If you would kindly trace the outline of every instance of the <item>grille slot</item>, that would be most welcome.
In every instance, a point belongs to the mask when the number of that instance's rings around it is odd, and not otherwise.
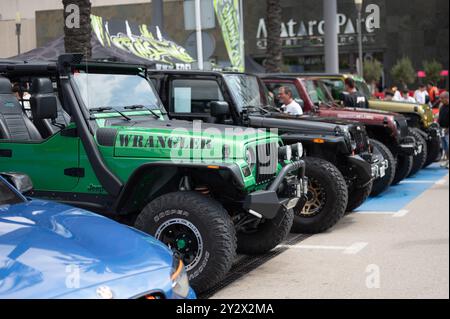
[[[369,152],[369,143],[367,135],[365,129],[361,127],[353,127],[351,131],[352,136],[355,140],[357,146],[356,150],[358,153],[362,153]]]
[[[278,144],[276,143],[266,144],[256,146],[257,152],[257,161],[256,180],[257,184],[261,184],[270,181],[276,177],[277,170],[278,164]]]

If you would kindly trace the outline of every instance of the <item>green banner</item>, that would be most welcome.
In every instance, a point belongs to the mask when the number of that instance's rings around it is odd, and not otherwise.
[[[233,69],[242,72],[244,71],[244,62],[241,48],[242,42],[240,30],[240,19],[241,21],[240,13],[239,0],[214,0],[214,4],[215,12],[222,30],[224,40]]]

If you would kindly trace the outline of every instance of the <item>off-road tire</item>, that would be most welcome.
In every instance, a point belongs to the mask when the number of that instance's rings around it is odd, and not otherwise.
[[[249,233],[239,232],[237,233],[238,253],[252,255],[263,254],[273,249],[286,239],[293,225],[294,213],[292,209],[288,210],[281,208],[279,212],[275,218],[271,220],[266,219],[262,221],[258,228],[255,232]]]
[[[409,174],[408,177],[414,176],[416,174],[424,167],[428,156],[428,150],[427,143],[425,139],[417,128],[410,128],[409,133],[412,136],[417,140],[415,141],[421,145],[422,145],[422,151],[420,154],[416,155],[413,156],[413,165]]]
[[[393,181],[396,173],[396,161],[394,156],[387,146],[379,141],[371,139],[371,143],[377,151],[381,153],[384,159],[388,161],[388,167],[384,177],[374,180],[370,196],[378,196],[389,188]]]
[[[353,212],[365,202],[369,197],[371,193],[373,185],[372,181],[363,187],[354,188],[349,194],[349,198],[346,213],[350,213]]]
[[[397,158],[397,165],[396,174],[392,183],[391,186],[399,184],[400,182],[406,178],[407,178],[411,171],[413,164],[413,156],[407,155],[409,156],[403,155],[399,155]]]
[[[442,153],[442,149],[441,140],[439,136],[435,136],[437,137],[431,137],[433,138],[427,140],[428,153],[427,158],[425,164],[423,168],[425,168],[436,162],[440,160]]]
[[[201,238],[203,248],[196,263],[192,262],[193,267],[186,265],[190,282],[197,293],[203,292],[220,281],[230,269],[236,257],[237,241],[234,226],[228,213],[219,203],[212,199],[195,192],[176,192],[167,194],[155,199],[146,206],[136,219],[135,226],[138,229],[156,237],[165,242],[164,233],[159,234],[162,227],[173,222],[178,227],[185,227],[189,223],[188,230],[192,230],[192,225],[196,227]],[[194,242],[199,243],[198,237]],[[177,249],[171,247],[173,251]]]
[[[291,232],[296,233],[306,233],[311,234],[324,232],[334,226],[345,214],[348,198],[348,192],[346,183],[344,178],[340,171],[335,166],[329,162],[319,158],[308,157],[305,159],[306,169],[305,175],[309,180],[310,195],[311,193],[311,185],[312,181],[319,184],[326,197],[325,201],[314,214],[307,215],[305,214],[309,201],[302,212],[294,210],[294,221]]]

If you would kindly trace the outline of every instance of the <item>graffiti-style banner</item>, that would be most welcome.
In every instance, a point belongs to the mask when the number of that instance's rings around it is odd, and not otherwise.
[[[240,31],[240,19],[239,0],[214,0],[214,6],[217,18],[221,27],[224,40],[232,66],[235,69],[242,72],[244,71],[244,63],[241,51],[241,40],[242,42]]]
[[[158,62],[162,65],[166,65],[169,68],[181,68],[180,65],[184,65],[185,68],[189,68],[190,65],[194,60],[185,49],[174,42],[163,37],[157,26],[154,33],[150,32],[146,24],[138,25],[130,23],[127,21],[108,21],[99,16],[91,15],[91,24],[94,32],[102,46],[107,47],[114,47],[120,49],[144,59],[154,62]]]

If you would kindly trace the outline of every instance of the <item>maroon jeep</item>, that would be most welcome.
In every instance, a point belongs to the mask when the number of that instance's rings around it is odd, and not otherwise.
[[[275,100],[278,94],[278,90],[282,85],[291,89],[295,100],[302,105],[304,112],[312,116],[354,120],[363,123],[366,127],[374,151],[381,153],[388,162],[388,167],[384,178],[377,180],[374,184],[371,196],[379,195],[391,185],[397,184],[410,174],[413,164],[413,156],[419,156],[421,152],[420,147],[417,147],[414,137],[409,135],[408,127],[406,118],[402,115],[394,113],[355,108],[349,108],[335,103],[327,87],[318,78],[292,75],[282,75],[278,74],[274,75],[267,74],[261,76],[268,89],[274,94]]]

